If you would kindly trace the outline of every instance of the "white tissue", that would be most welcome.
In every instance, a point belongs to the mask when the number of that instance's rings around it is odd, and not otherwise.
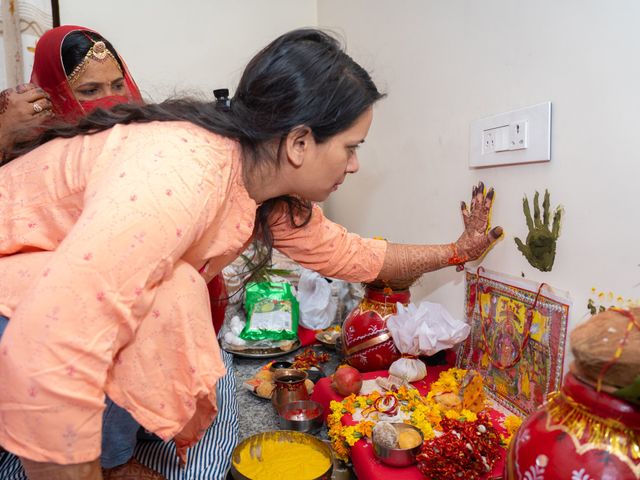
[[[452,347],[466,339],[470,331],[469,325],[462,321],[454,319],[440,304],[424,301],[417,306],[411,303],[406,307],[400,303],[397,304],[397,313],[387,319],[387,326],[400,353],[414,356],[423,355],[431,356],[440,351]],[[420,359],[402,358],[390,365],[389,373],[405,379],[410,382],[422,379],[426,374],[426,367]]]

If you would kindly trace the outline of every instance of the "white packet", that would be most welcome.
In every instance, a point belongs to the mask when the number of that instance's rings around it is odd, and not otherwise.
[[[396,346],[400,353],[411,357],[398,359],[389,367],[389,374],[405,379],[410,382],[420,380],[426,376],[426,365],[416,357],[422,355],[432,356],[439,351],[452,347],[466,339],[470,331],[469,325],[464,322],[454,319],[440,304],[424,301],[417,306],[411,303],[406,307],[400,303],[397,304],[397,313],[387,319],[387,325]]]
[[[306,269],[304,269],[300,277],[297,296],[299,304],[299,323],[305,327],[314,330],[320,330],[329,327],[336,315],[337,305],[333,300],[332,296],[331,287],[325,278],[316,272]]]

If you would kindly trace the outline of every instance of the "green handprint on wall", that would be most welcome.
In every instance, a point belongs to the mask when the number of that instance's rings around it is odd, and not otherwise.
[[[518,248],[533,267],[546,272],[551,271],[555,258],[557,240],[560,234],[561,219],[563,211],[559,205],[554,211],[552,224],[550,229],[550,197],[549,192],[545,189],[542,218],[541,217],[539,203],[539,194],[536,190],[533,202],[534,214],[532,219],[529,203],[526,195],[523,200],[523,209],[529,232],[524,243],[518,238],[514,238]]]

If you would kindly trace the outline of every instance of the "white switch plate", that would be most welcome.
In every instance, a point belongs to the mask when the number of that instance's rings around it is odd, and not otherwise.
[[[481,167],[550,161],[551,157],[551,102],[545,102],[540,104],[472,121],[470,129],[470,156],[469,163],[470,167]]]

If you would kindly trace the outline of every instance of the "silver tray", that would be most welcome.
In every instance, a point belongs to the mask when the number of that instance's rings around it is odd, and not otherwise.
[[[299,340],[296,340],[291,349],[285,351],[278,348],[250,348],[239,350],[234,349],[225,342],[221,342],[221,347],[226,351],[236,356],[246,358],[272,358],[286,355],[294,352],[300,348],[301,344]]]

